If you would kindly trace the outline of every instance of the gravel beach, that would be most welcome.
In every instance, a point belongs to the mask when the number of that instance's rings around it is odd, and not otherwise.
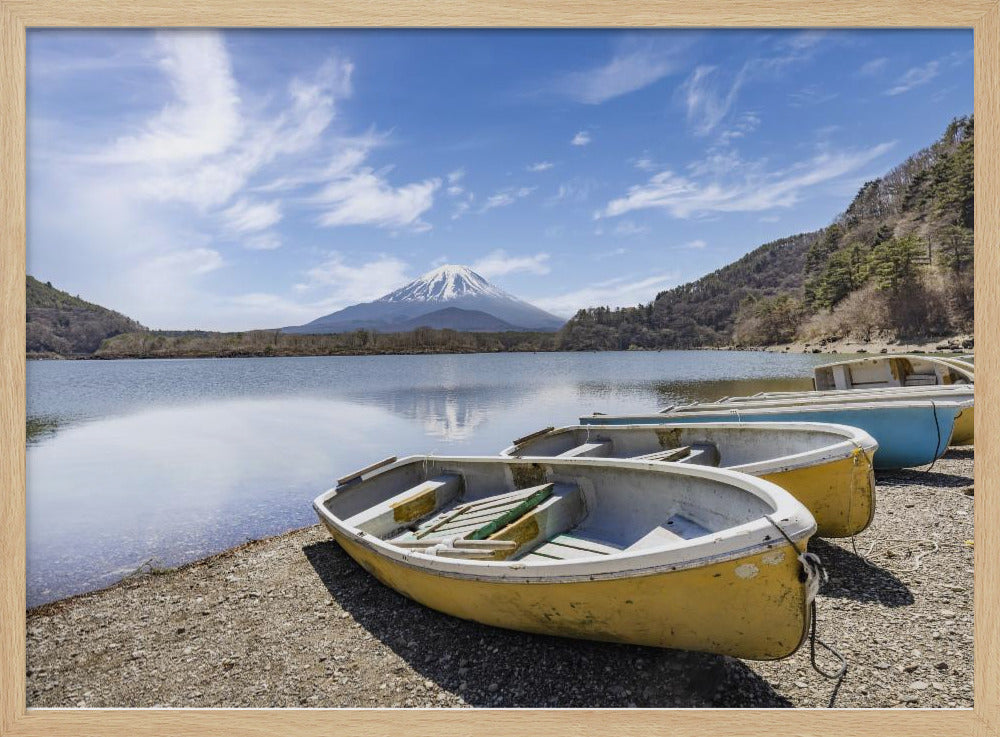
[[[378,583],[350,560],[318,525],[246,545],[179,569],[134,577],[111,588],[33,609],[27,616],[27,705],[33,707],[816,707],[828,704],[834,685],[811,669],[808,641],[793,657],[773,662],[754,662],[710,655],[560,639],[499,630],[447,617],[410,601]],[[809,548],[823,559],[831,576],[818,597],[818,637],[844,655],[850,666],[837,696],[837,707],[971,707],[973,703],[973,449],[953,449],[930,469],[878,474],[877,510],[873,525],[855,540],[814,541]],[[820,649],[818,660],[826,670],[836,670],[836,661]]]

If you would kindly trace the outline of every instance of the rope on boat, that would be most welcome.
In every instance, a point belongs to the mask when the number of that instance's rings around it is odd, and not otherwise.
[[[936,403],[932,398],[931,402],[934,420],[937,436],[937,440],[934,453],[934,457],[930,465],[923,471],[928,474],[933,468],[938,458],[938,452],[941,446],[941,433],[940,426],[937,414]]]
[[[774,526],[798,554],[798,559],[801,565],[805,581],[810,614],[810,662],[813,669],[826,679],[836,681],[827,708],[833,708],[838,694],[848,669],[848,662],[836,649],[819,638],[817,632],[816,599],[821,583],[828,581],[829,576],[819,557],[813,553],[799,550],[797,545],[777,522],[769,514],[764,517]],[[817,644],[839,661],[840,665],[836,672],[827,672],[820,667],[817,661]]]

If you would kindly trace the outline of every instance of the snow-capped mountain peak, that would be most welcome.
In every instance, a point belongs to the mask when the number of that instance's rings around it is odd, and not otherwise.
[[[406,285],[376,300],[380,303],[407,302],[445,302],[467,297],[489,297],[510,298],[506,293],[466,266],[448,264],[438,267]]]

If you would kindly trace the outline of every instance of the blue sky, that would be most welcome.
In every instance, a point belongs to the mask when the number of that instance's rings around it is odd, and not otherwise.
[[[973,112],[972,31],[431,31],[377,30],[131,31],[31,30],[28,36],[28,273],[159,328],[244,329],[299,324],[353,303],[374,299],[442,263],[468,264],[505,290],[565,317],[581,307],[646,303],[662,290],[706,274],[770,240],[826,225],[847,205],[862,182],[881,174],[938,137],[951,118]]]

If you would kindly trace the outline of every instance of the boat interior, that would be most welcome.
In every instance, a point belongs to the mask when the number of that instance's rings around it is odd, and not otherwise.
[[[913,387],[970,383],[970,376],[960,366],[930,357],[926,358],[893,356],[859,360],[816,367],[814,371],[814,381],[816,390],[877,388],[888,387]]]
[[[760,518],[774,511],[772,503],[762,496],[719,479],[666,471],[565,463],[524,463],[516,460],[415,458],[362,480],[348,481],[323,503],[343,523],[400,548],[452,559],[493,560],[518,560],[549,563],[561,560],[593,559],[631,551],[670,547]]]
[[[756,427],[706,425],[642,426],[580,426],[563,428],[523,439],[509,451],[511,455],[561,458],[582,457],[621,458],[662,461],[721,467],[733,467],[812,451],[844,440],[845,436],[817,429],[776,429]]]

